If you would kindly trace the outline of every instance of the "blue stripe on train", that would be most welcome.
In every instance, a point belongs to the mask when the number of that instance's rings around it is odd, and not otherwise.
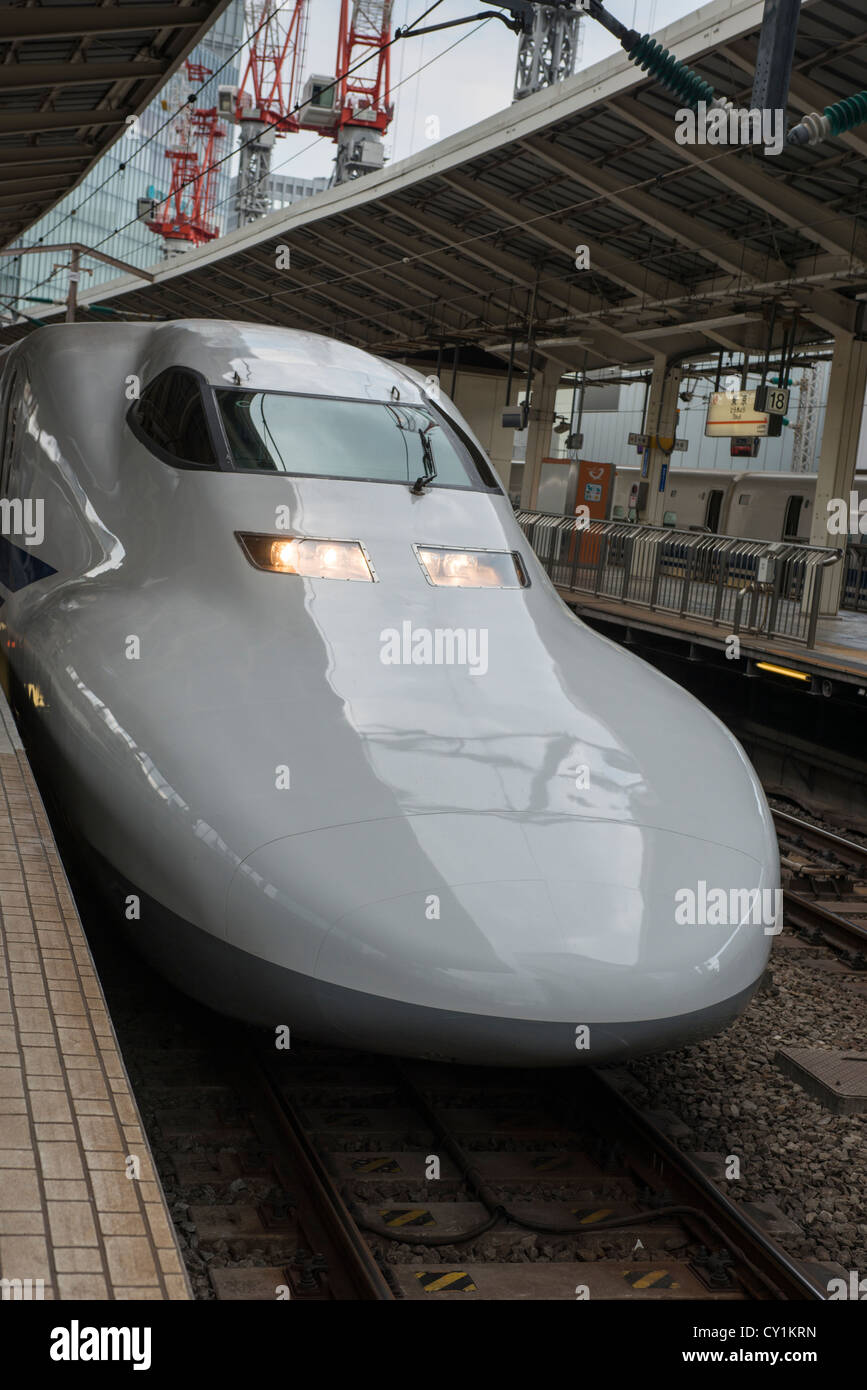
[[[26,549],[15,544],[6,536],[0,535],[0,583],[14,592],[34,582],[57,573],[56,569]]]

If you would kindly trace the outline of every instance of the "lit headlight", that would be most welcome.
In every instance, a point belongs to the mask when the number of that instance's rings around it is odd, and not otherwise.
[[[510,588],[525,587],[528,581],[519,557],[513,552],[469,551],[445,548],[416,546],[416,554],[431,583],[438,586],[465,587],[487,587]]]
[[[245,533],[235,533],[250,562],[258,568],[271,572],[315,578],[328,578],[374,582],[374,576],[361,544],[355,541],[337,541],[307,538],[280,537]]]

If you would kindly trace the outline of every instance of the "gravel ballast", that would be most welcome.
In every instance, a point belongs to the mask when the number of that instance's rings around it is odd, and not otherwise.
[[[867,1272],[867,1119],[864,1114],[834,1115],[782,1073],[773,1059],[778,1048],[788,1046],[865,1051],[867,998],[819,970],[809,954],[776,948],[771,958],[771,986],[757,993],[745,1013],[724,1033],[693,1047],[629,1063],[628,1072],[643,1086],[642,1108],[671,1110],[691,1129],[690,1139],[680,1141],[685,1150],[736,1155],[740,1160],[740,1178],[725,1182],[725,1191],[735,1201],[772,1201],[805,1232],[778,1237],[788,1252],[801,1258],[836,1262],[848,1270]]]

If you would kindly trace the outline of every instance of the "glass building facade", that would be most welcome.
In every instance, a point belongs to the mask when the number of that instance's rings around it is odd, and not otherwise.
[[[183,64],[128,132],[107,151],[77,187],[28,230],[20,240],[22,246],[78,241],[142,268],[156,263],[162,255],[162,239],[137,218],[139,200],[168,194],[173,170],[165,148],[177,143],[171,117],[190,89]],[[204,39],[190,54],[188,61],[211,70],[196,104],[201,108],[218,107],[218,86],[239,83],[244,23],[244,0],[233,0]],[[6,305],[16,294],[18,311],[38,319],[40,304],[65,301],[68,275],[52,268],[65,260],[63,253],[0,258],[0,303]],[[214,220],[222,233],[228,230],[234,190],[233,160],[227,159],[216,171],[216,203]],[[93,260],[83,260],[82,290],[118,276],[117,269]],[[217,159],[230,152],[236,143],[235,126],[223,121],[227,133],[217,148]]]

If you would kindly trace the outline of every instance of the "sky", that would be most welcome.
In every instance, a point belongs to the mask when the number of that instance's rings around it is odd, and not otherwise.
[[[391,164],[433,144],[427,133],[438,123],[441,140],[511,105],[519,37],[494,18],[485,22],[399,41],[392,47],[391,88],[396,112],[386,139],[387,160]],[[308,0],[308,39],[304,73],[334,74],[340,0]],[[280,141],[272,157],[272,170],[308,178],[331,173],[335,145],[331,141],[302,133]],[[606,6],[615,17],[642,33],[653,32],[699,8],[693,0],[606,0]],[[583,46],[576,70],[588,67],[619,49],[618,43],[596,22],[586,16],[582,22]],[[445,0],[426,22],[435,23],[470,15],[491,7],[486,0]],[[431,0],[395,0],[392,28],[401,27],[423,13]]]

